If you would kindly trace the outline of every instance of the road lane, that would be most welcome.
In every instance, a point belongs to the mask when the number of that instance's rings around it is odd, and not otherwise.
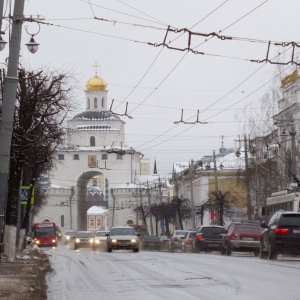
[[[288,300],[300,299],[300,293],[297,289],[299,280],[300,260],[295,258],[275,261],[260,260],[258,257],[233,255],[229,257],[213,254],[174,253],[142,251],[138,253],[133,253],[129,251],[117,251],[110,253],[83,249],[76,251],[70,250],[65,246],[60,245],[55,250],[51,249],[45,251],[50,255],[50,261],[55,271],[47,277],[48,289],[48,299],[70,299],[74,300],[103,299],[117,300],[122,299],[155,300],[200,299],[207,300],[220,299],[224,300],[239,299],[283,299]]]

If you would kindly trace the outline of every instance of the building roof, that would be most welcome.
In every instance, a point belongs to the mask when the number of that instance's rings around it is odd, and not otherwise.
[[[110,111],[85,111],[78,114],[73,117],[73,120],[95,121],[109,121],[120,120],[119,116],[115,114]]]
[[[108,213],[108,210],[100,206],[93,206],[87,210],[87,215],[100,215]]]

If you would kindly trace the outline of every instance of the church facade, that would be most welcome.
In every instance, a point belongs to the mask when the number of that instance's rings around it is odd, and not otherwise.
[[[113,189],[118,186],[135,182],[137,177],[141,174],[141,167],[144,163],[142,153],[125,144],[125,122],[116,114],[108,110],[107,101],[108,90],[106,82],[96,74],[86,83],[85,98],[86,109],[73,117],[67,124],[67,136],[66,143],[57,152],[55,166],[49,174],[47,191],[48,197],[47,203],[34,218],[34,222],[41,222],[46,220],[54,222],[63,229],[84,230],[89,228],[87,211],[94,206],[108,209],[113,198]],[[120,225],[124,225],[124,220],[120,220]],[[108,228],[110,220],[108,215]]]

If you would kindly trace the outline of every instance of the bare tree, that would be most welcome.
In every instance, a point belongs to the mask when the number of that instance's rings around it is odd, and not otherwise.
[[[43,70],[37,71],[26,71],[22,69],[19,72],[19,81],[13,131],[11,153],[10,169],[7,206],[6,213],[6,224],[5,235],[8,234],[5,240],[15,240],[16,236],[10,236],[11,230],[21,224],[23,229],[28,228],[29,214],[31,206],[30,200],[38,177],[44,172],[50,169],[54,158],[54,154],[57,148],[62,141],[64,132],[63,129],[63,123],[71,107],[70,102],[71,88],[67,86],[68,77],[65,73],[50,72],[46,75]],[[21,183],[30,186],[25,213],[21,223],[20,210],[19,192]],[[10,248],[15,246],[9,242],[10,247],[6,247],[5,252],[15,253]],[[37,203],[38,207],[42,203]]]

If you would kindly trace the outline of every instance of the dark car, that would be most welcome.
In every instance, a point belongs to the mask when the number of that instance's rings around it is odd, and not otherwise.
[[[56,226],[56,235],[58,240],[61,240],[62,238],[62,232],[59,226]]]
[[[184,237],[182,241],[182,252],[185,252],[192,251],[193,247],[193,242],[196,232],[197,231],[188,231]]]
[[[93,242],[93,236],[94,236],[93,232],[89,231],[78,231],[75,236],[74,247],[75,251],[76,250],[83,247],[91,247]]]
[[[142,249],[145,250],[160,250],[160,238],[158,236],[148,235],[144,235],[142,239]]]
[[[161,236],[160,239],[160,251],[169,251],[169,242],[170,238],[167,236]]]
[[[227,231],[224,226],[214,225],[202,225],[197,231],[194,238],[193,243],[193,251],[195,252],[199,252],[203,251],[206,252],[218,250],[216,251],[222,251],[222,241],[223,235],[227,233]]]
[[[227,229],[228,233],[223,235],[222,244],[223,248],[222,254],[231,255],[232,251],[245,252],[254,252],[255,256],[259,256],[260,246],[260,239],[262,232],[260,225],[256,223],[248,223],[234,222]]]
[[[73,242],[73,240],[77,232],[78,231],[70,230],[66,230],[64,234],[64,243],[67,244],[71,242]]]
[[[260,258],[267,258],[273,260],[277,259],[278,254],[285,254],[300,255],[300,213],[294,212],[277,211],[271,218],[268,224],[262,223],[261,225],[264,229],[260,241]]]
[[[107,236],[107,250],[108,252],[112,252],[112,250],[117,250],[122,249],[129,250],[133,250],[133,252],[139,252],[139,240],[138,236],[139,236],[133,228],[129,226],[123,226],[121,227],[113,227],[110,232]]]
[[[182,241],[187,232],[187,230],[175,230],[171,236],[169,240],[169,252],[173,252],[177,249],[182,250]]]

